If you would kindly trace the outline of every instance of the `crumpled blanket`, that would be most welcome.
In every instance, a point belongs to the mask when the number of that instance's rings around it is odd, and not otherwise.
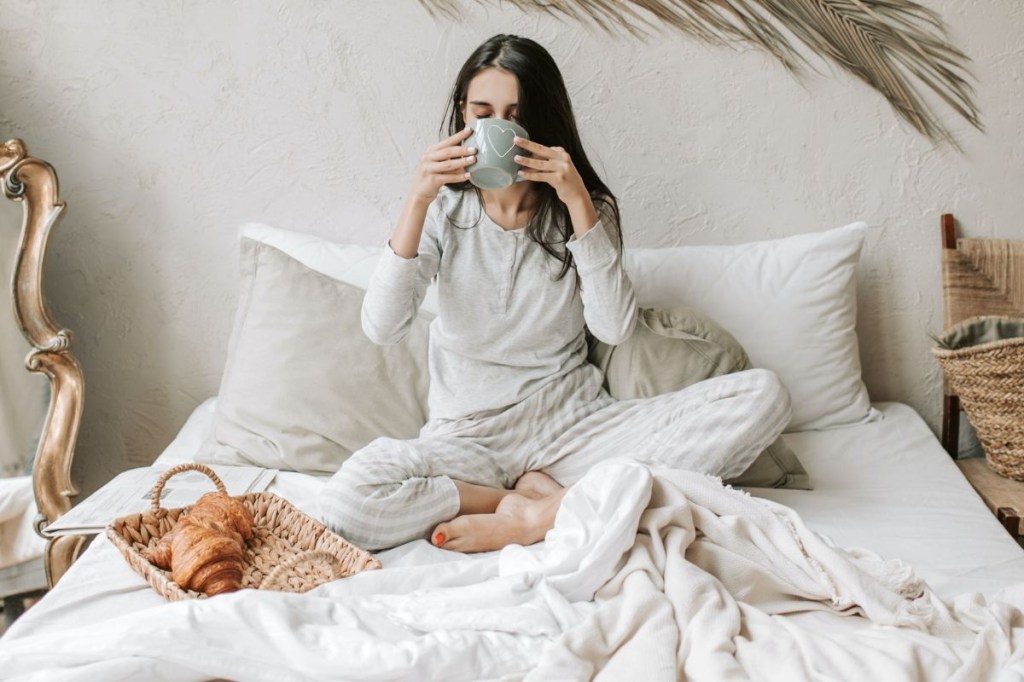
[[[420,559],[413,565],[366,572],[301,595],[249,591],[114,615],[100,622],[0,639],[0,679],[294,680],[361,679],[535,680],[932,679],[1016,679],[1024,677],[1024,588],[1007,590],[993,603],[972,594],[945,604],[906,566],[862,550],[843,550],[808,529],[793,510],[728,487],[713,477],[619,461],[599,465],[568,492],[545,542],[531,547],[512,546],[479,560],[442,561],[443,551],[419,541],[402,550]]]

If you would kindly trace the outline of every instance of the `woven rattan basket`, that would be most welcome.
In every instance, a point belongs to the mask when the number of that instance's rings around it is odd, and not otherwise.
[[[242,587],[293,592],[305,592],[325,582],[357,573],[363,570],[380,568],[380,562],[367,552],[353,545],[273,493],[261,492],[237,496],[254,514],[254,536],[246,543]],[[220,492],[226,492],[223,483],[209,467],[190,463],[174,467],[163,474],[154,486],[150,511],[118,518],[106,527],[106,534],[136,572],[141,574],[157,592],[170,601],[194,598],[207,598],[205,594],[184,589],[172,580],[170,572],[156,567],[144,557],[143,550],[156,544],[161,537],[172,529],[180,516],[188,511],[189,507],[164,509],[159,506],[161,492],[168,479],[181,471],[196,470],[209,476]]]
[[[933,348],[933,354],[944,370],[953,390],[957,394],[985,452],[988,466],[1001,476],[1024,481],[1024,321],[1002,317],[976,317],[952,326],[938,341],[948,346]]]

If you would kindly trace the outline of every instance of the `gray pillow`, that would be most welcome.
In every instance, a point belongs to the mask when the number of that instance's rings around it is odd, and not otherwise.
[[[241,242],[242,289],[216,408],[212,433],[197,456],[197,461],[260,466],[288,470],[334,473],[352,453],[379,436],[415,438],[425,422],[428,384],[427,347],[429,316],[419,315],[404,342],[390,346],[376,346],[362,333],[360,316],[364,290],[319,273],[266,243],[244,238]]]
[[[612,397],[621,400],[650,397],[681,389],[705,379],[750,368],[751,364],[746,352],[731,334],[701,312],[685,307],[668,309],[641,309],[635,333],[619,346],[610,346],[588,336],[589,360],[604,372],[606,388]],[[748,487],[775,487],[811,489],[809,477],[796,456],[780,437],[762,453],[742,475],[726,482],[734,485]]]

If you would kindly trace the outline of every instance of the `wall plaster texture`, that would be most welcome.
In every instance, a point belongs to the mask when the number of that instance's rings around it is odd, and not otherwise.
[[[475,46],[495,32],[514,32],[535,38],[551,50],[566,76],[586,145],[621,202],[628,245],[653,247],[733,243],[786,236],[864,220],[871,225],[858,275],[859,327],[864,378],[873,400],[906,401],[938,428],[942,386],[927,334],[940,331],[939,213],[954,211],[966,236],[1021,236],[1024,106],[1024,4],[1009,0],[926,0],[945,17],[952,41],[972,57],[986,134],[943,112],[966,152],[931,144],[900,121],[879,94],[832,66],[816,61],[820,73],[800,82],[757,49],[712,47],[675,34],[658,34],[644,42],[521,12],[508,4],[490,8],[468,2],[462,23],[431,19],[415,0],[137,3],[109,0],[0,0],[0,136],[25,138],[32,152],[56,165],[69,211],[52,239],[46,284],[56,319],[73,330],[88,386],[85,413],[74,474],[87,493],[127,466],[147,464],[167,445],[194,406],[217,391],[237,297],[236,227],[252,219],[359,244],[380,245],[391,231],[421,151],[435,140],[454,73]]]

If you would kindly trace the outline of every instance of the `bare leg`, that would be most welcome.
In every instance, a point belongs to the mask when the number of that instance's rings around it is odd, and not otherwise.
[[[521,476],[517,481],[514,487],[516,492],[526,497],[534,499],[538,499],[552,495],[562,490],[562,486],[552,478],[546,474],[540,471],[529,471]]]
[[[514,491],[499,488],[495,488],[454,480],[460,499],[459,515],[493,513],[502,499]]]
[[[553,527],[556,514],[567,489],[561,488],[558,492],[539,499],[531,499],[514,492],[504,497],[498,505],[494,513],[460,515],[448,522],[439,524],[432,533],[433,544],[454,551],[469,552],[480,552],[500,549],[510,544],[530,545],[543,540],[548,530]]]

